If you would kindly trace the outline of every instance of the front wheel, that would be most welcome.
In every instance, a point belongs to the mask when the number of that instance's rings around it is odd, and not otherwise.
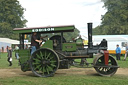
[[[54,50],[47,48],[42,48],[40,49],[35,51],[32,55],[30,61],[30,66],[33,73],[37,76],[42,77],[46,77],[53,76],[56,70],[58,69],[59,65],[59,60],[58,56]]]
[[[107,76],[111,76],[115,74],[118,68],[118,66],[116,60],[111,56],[109,56],[108,65],[105,65],[104,56],[102,55],[103,56],[99,56],[94,59],[93,63],[95,70],[100,74],[98,75]]]

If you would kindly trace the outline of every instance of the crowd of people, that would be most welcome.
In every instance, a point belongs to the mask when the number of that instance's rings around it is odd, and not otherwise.
[[[116,60],[121,60],[120,55],[121,57],[121,49],[117,43],[116,47],[116,51],[115,49],[116,53]],[[127,57],[128,51],[128,44],[126,42],[125,47],[125,53],[123,61],[124,60],[125,61]]]

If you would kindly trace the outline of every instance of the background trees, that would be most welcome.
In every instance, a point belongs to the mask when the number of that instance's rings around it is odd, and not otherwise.
[[[76,27],[74,31],[75,32],[71,32],[65,33],[64,34],[65,39],[69,42],[72,41],[73,38],[77,38],[80,34],[80,32]]]
[[[26,18],[25,20],[23,15],[25,10],[19,3],[19,1],[15,0],[0,0],[0,37],[6,37],[16,39],[19,37],[15,35],[17,34],[13,34],[13,33],[12,29],[15,28],[25,27],[27,25],[25,25],[27,21]]]
[[[27,20],[25,19],[23,15],[25,10],[20,4],[18,0],[0,0],[0,37],[4,37],[8,38],[17,39],[19,38],[18,34],[14,34],[13,31],[14,28],[22,28],[26,26],[26,24]],[[80,33],[78,29],[77,30],[76,28],[74,33],[66,33],[64,34],[66,39],[69,41],[70,40],[72,39],[70,38],[76,38],[79,34]]]
[[[101,19],[102,19],[102,22],[100,26],[96,27],[96,30],[95,28],[93,33],[96,34],[106,34],[110,35],[123,34],[128,34],[128,0],[102,0],[100,1],[104,2],[104,6],[107,10],[108,11],[104,14],[106,15],[103,15]]]

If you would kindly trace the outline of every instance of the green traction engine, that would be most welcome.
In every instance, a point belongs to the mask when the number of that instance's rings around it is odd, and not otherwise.
[[[66,69],[70,68],[71,65],[78,66],[77,60],[85,61],[87,57],[88,58],[93,58],[94,53],[95,55],[94,60],[91,64],[97,72],[99,74],[103,76],[111,76],[117,72],[118,66],[116,60],[111,56],[107,50],[107,42],[104,38],[99,45],[95,45],[94,47],[92,40],[92,23],[88,23],[88,45],[83,45],[83,40],[80,38],[77,39],[72,42],[66,42],[66,40],[63,35],[64,32],[74,32],[75,27],[74,25],[56,26],[39,27],[27,28],[15,28],[12,30],[16,33],[19,33],[20,43],[20,49],[16,51],[18,52],[20,57],[19,62],[21,66],[21,70],[25,72],[26,71],[32,71],[36,76],[43,77],[49,77],[54,75],[58,68],[59,69]],[[25,44],[24,40],[26,34],[32,34],[32,32],[37,32],[39,35],[40,36],[43,34],[49,33],[53,34],[60,33],[60,34],[52,36],[38,49],[31,55],[31,48],[25,49]]]

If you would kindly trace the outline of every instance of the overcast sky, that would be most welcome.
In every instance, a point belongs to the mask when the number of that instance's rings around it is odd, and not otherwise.
[[[80,30],[81,34],[86,34],[87,32],[87,24],[88,22],[92,22],[93,23],[93,27],[100,25],[101,21],[101,15],[104,15],[106,11],[104,7],[103,9],[103,2],[100,1],[102,0],[18,0],[22,6],[22,7],[26,9],[25,14],[24,12],[25,19],[27,19],[28,20],[27,25],[27,27],[38,27],[52,25],[50,26],[61,25],[73,25]]]

